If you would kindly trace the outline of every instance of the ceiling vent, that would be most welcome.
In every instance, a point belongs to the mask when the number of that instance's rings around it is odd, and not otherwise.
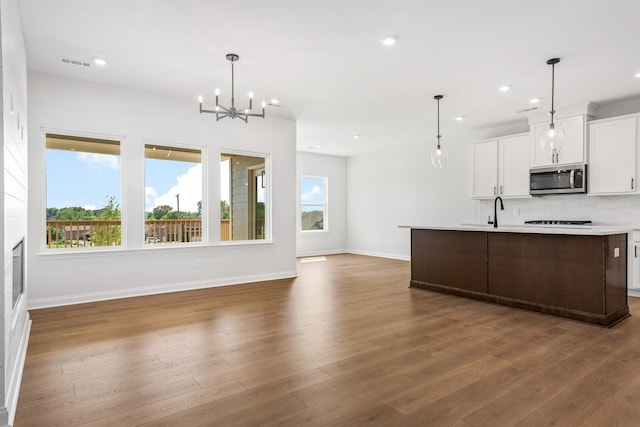
[[[61,58],[62,62],[66,64],[79,66],[86,67],[90,67],[90,62],[85,61],[77,60],[66,58]]]
[[[515,113],[524,113],[537,110],[540,107],[530,107],[532,108],[527,108],[515,111],[517,112]]]

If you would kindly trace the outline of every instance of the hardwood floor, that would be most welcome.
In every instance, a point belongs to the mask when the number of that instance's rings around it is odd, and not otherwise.
[[[632,317],[610,329],[409,287],[410,267],[408,262],[352,255],[328,256],[326,262],[298,263],[298,279],[216,288],[31,311],[33,322],[15,426],[89,425],[94,426],[187,426],[198,425],[243,426],[365,425],[404,426],[640,426],[640,299],[629,298]]]

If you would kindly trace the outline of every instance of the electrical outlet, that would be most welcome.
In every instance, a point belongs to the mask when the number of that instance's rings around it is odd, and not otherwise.
[[[520,214],[520,209],[518,208],[514,208],[513,211],[513,215],[515,216],[519,216]]]
[[[195,269],[200,269],[201,267],[201,259],[197,258],[196,257],[194,265]]]
[[[615,249],[614,247],[614,257],[619,257],[620,255],[620,250],[617,246]]]

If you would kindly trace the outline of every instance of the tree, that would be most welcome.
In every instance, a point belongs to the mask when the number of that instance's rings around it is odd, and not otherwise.
[[[198,201],[197,204],[197,218],[200,218],[202,213],[202,201]]]
[[[107,202],[104,207],[98,210],[96,215],[98,220],[117,220],[121,219],[121,215],[120,208],[119,204],[114,196],[107,196]]]
[[[94,219],[94,215],[93,211],[87,210],[81,207],[65,207],[60,209],[54,208],[47,208],[47,217],[50,219],[65,220],[69,221],[84,220],[89,220]]]
[[[104,224],[93,228],[90,238],[93,246],[121,245],[121,225],[117,224]],[[107,196],[107,202],[101,209],[97,210],[97,214],[95,219],[103,221],[119,221],[121,217],[120,205],[119,204],[114,196]]]
[[[159,219],[173,219],[171,220],[179,219],[178,216],[178,212],[176,211],[172,211],[172,210],[168,212],[161,218]],[[183,215],[182,211],[180,214],[181,218]]]
[[[158,206],[153,209],[153,217],[158,220],[162,219],[167,216],[167,214],[173,210],[172,206],[166,205],[160,205],[162,206]]]
[[[228,204],[225,200],[221,200],[220,203],[220,218],[223,219],[229,219],[230,217],[230,208]]]
[[[54,207],[50,208],[46,208],[46,218],[50,220],[54,220],[57,219],[59,209]]]

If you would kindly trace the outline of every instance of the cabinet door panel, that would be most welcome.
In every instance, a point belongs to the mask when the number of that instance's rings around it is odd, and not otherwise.
[[[487,232],[411,229],[411,278],[416,281],[483,293],[487,292]]]
[[[636,163],[637,121],[636,116],[619,120],[594,123],[589,125],[590,154],[588,187],[591,194],[635,192],[636,187]]]
[[[530,167],[536,167],[549,166],[554,164],[553,158],[552,154],[543,152],[539,142],[543,132],[547,130],[548,126],[547,122],[539,123],[531,126],[530,137]]]
[[[500,160],[499,181],[500,195],[506,197],[524,197],[529,196],[529,135],[523,135],[500,140]]]
[[[561,307],[591,313],[604,314],[603,236],[590,236],[535,234],[488,233],[488,292],[491,294],[549,306]]]
[[[558,160],[557,164],[565,164],[584,163],[585,159],[584,157],[585,125],[585,120],[584,116],[575,116],[573,117],[559,119],[558,121],[565,133],[565,142],[558,156]]]
[[[474,171],[473,198],[492,198],[496,196],[497,190],[498,146],[498,140],[474,144]]]
[[[539,142],[542,133],[548,129],[549,122],[538,123],[531,126],[531,140],[530,142],[531,166],[536,167],[578,163],[582,163],[586,160],[584,156],[585,118],[583,115],[576,116],[558,119],[556,121],[559,127],[563,128],[565,135],[565,141],[557,158],[557,162],[554,162],[552,154],[543,152]]]

